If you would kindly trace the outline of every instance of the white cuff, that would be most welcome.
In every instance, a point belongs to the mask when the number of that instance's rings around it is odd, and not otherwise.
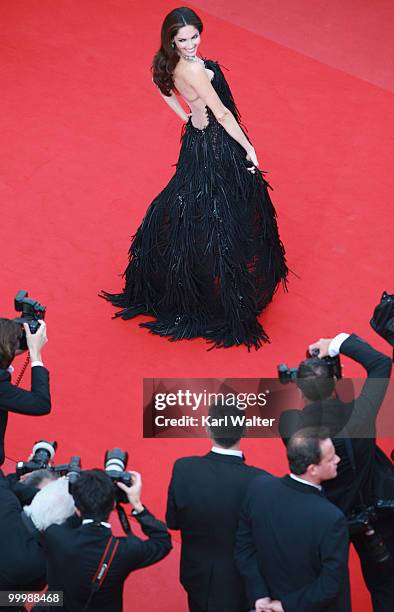
[[[31,366],[32,367],[40,366],[43,367],[44,365],[42,361],[36,360],[37,361],[32,361]]]
[[[333,338],[328,348],[328,353],[330,357],[334,357],[338,355],[340,351],[341,344],[351,335],[347,333],[341,333],[339,334]]]

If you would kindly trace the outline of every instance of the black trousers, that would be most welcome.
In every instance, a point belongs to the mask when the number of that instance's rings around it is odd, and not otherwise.
[[[394,612],[394,515],[386,518],[378,520],[373,526],[375,530],[382,538],[388,551],[390,552],[392,557],[390,561],[383,563],[377,563],[372,560],[365,541],[365,536],[352,536],[352,542],[359,556],[363,575],[365,583],[370,593],[374,612]]]

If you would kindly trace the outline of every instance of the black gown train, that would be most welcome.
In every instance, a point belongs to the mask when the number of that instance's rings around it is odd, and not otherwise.
[[[174,176],[149,207],[141,225],[133,238],[129,252],[129,263],[124,274],[125,286],[121,294],[101,293],[103,297],[122,309],[114,315],[127,319],[140,315],[153,316],[155,320],[141,324],[152,332],[176,340],[203,337],[219,348],[243,344],[258,349],[268,337],[256,317],[270,301],[280,281],[286,284],[287,270],[284,249],[278,234],[275,211],[267,190],[268,185],[259,170],[253,174],[247,170],[246,152],[219,124],[211,111],[207,108],[208,124],[204,129],[195,128],[189,119],[184,130],[179,158]],[[205,66],[214,72],[212,83],[221,100],[239,122],[240,116],[222,71],[216,62],[205,60]]]

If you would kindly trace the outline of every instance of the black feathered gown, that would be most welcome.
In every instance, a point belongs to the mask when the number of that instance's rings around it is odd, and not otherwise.
[[[204,337],[217,348],[243,344],[258,349],[268,338],[257,318],[262,309],[269,303],[280,281],[286,282],[287,271],[284,249],[278,234],[275,211],[267,191],[267,183],[260,172],[253,174],[247,170],[246,152],[224,129],[216,120],[211,111],[207,109],[209,125],[203,130],[195,128],[190,119],[184,130],[179,158],[174,176],[149,207],[141,225],[133,238],[129,252],[129,263],[124,274],[125,286],[121,294],[103,292],[102,296],[121,309],[116,315],[126,319],[141,315],[152,315],[155,320],[141,324],[152,332],[176,340]],[[205,60],[205,66],[214,72],[212,84],[222,101],[239,122],[239,114],[221,69],[216,62]]]

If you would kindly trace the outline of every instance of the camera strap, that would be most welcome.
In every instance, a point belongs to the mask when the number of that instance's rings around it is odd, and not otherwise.
[[[19,386],[23,376],[29,363],[30,359],[30,354],[28,353],[24,364],[19,374],[15,384],[17,386]]]
[[[91,603],[92,599],[95,594],[99,590],[103,583],[113,560],[114,556],[119,545],[118,539],[111,535],[98,566],[96,573],[91,582],[91,591],[88,599],[86,603],[84,608],[84,612],[86,611]]]

